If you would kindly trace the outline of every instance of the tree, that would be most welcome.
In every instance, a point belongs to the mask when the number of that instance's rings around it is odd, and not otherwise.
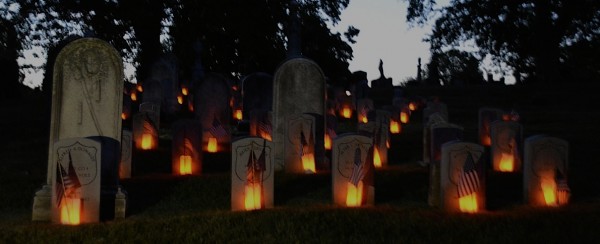
[[[434,11],[435,0],[409,0],[409,8],[407,19],[414,23],[422,23],[436,12],[441,14],[440,18],[435,22],[434,30],[430,38],[432,50],[439,50],[443,48],[459,47],[462,42],[473,41],[478,47],[478,57],[484,57],[489,53],[496,64],[505,63],[518,72],[542,82],[555,82],[565,79],[564,75],[570,72],[560,72],[569,68],[565,61],[575,57],[568,50],[582,42],[587,42],[600,39],[600,2],[593,0],[523,0],[509,1],[475,0],[451,1],[449,6]]]
[[[470,53],[454,49],[444,52],[434,52],[432,55],[430,65],[428,65],[429,82],[433,84],[456,85],[470,85],[483,83],[483,75],[479,68],[479,60]]]

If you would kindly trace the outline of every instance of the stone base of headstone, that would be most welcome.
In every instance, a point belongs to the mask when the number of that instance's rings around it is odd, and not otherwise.
[[[42,189],[36,192],[34,198],[33,202],[32,221],[51,221],[51,203],[52,187],[49,185],[43,185]]]

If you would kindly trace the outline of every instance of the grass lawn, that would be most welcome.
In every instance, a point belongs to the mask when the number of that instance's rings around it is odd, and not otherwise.
[[[571,205],[559,208],[532,208],[522,204],[522,180],[520,174],[506,175],[488,172],[487,211],[476,214],[449,213],[427,206],[428,170],[418,165],[422,152],[421,112],[415,113],[400,135],[393,137],[390,153],[390,167],[376,172],[376,205],[372,207],[344,208],[332,206],[331,177],[327,172],[310,175],[296,175],[279,172],[275,175],[275,209],[247,212],[230,212],[230,177],[228,171],[216,170],[199,176],[175,177],[159,172],[149,172],[120,182],[129,194],[127,219],[77,226],[64,226],[48,223],[31,222],[32,197],[45,180],[46,174],[48,120],[44,112],[44,104],[37,98],[0,102],[0,134],[4,139],[0,152],[0,243],[104,243],[127,242],[145,243],[218,242],[242,242],[294,243],[315,242],[438,243],[443,242],[466,243],[550,243],[569,242],[594,243],[600,241],[600,179],[600,160],[595,155],[600,144],[600,108],[592,106],[600,86],[583,86],[568,85],[559,87],[510,87],[455,89],[433,89],[413,88],[405,90],[405,95],[426,97],[436,95],[449,105],[450,122],[465,126],[466,141],[476,141],[477,109],[486,106],[508,109],[514,107],[520,112],[526,137],[542,133],[569,140],[570,146],[570,160],[569,183],[573,193]],[[231,163],[217,156],[204,158],[225,164]],[[160,147],[169,147],[168,142]]]

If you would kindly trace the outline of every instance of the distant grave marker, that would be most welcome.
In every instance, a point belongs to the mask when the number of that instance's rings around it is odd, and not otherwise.
[[[202,129],[200,124],[195,120],[182,120],[175,122],[172,126],[172,131],[173,135],[171,151],[172,149],[172,175],[197,175],[201,174],[202,170]]]
[[[491,146],[491,137],[490,128],[492,123],[498,120],[502,120],[503,111],[499,109],[491,108],[480,108],[478,114],[478,120],[479,140],[480,144],[486,146]]]
[[[522,134],[522,127],[519,123],[511,121],[496,121],[491,124],[491,154],[493,170],[503,172],[517,172],[521,170],[522,146],[523,137]]]

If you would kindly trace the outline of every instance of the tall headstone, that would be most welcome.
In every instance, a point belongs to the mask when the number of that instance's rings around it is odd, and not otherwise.
[[[431,129],[433,125],[440,123],[445,123],[447,122],[442,115],[438,113],[433,113],[435,114],[432,114],[424,125],[423,132],[423,164],[426,165],[431,163],[431,157],[430,159],[431,151]]]
[[[285,133],[286,124],[286,120],[291,114],[313,113],[321,116],[322,121],[316,121],[315,123],[324,125],[325,105],[325,77],[323,72],[315,62],[304,58],[293,58],[284,62],[277,70],[274,77],[273,90],[273,141],[275,145],[275,164],[276,169],[283,169],[283,165],[289,164],[285,160],[284,145],[289,139],[289,133]],[[323,138],[324,135],[314,135],[319,138]]]
[[[530,137],[525,140],[524,165],[523,171],[524,181],[523,183],[524,201],[530,205],[535,206],[558,206],[568,203],[570,195],[570,190],[567,183],[568,169],[569,163],[568,156],[569,146],[567,141],[553,137],[540,135]]]
[[[431,142],[430,157],[431,161],[430,166],[430,177],[429,196],[428,201],[430,206],[440,206],[441,202],[440,181],[441,174],[440,173],[440,167],[442,156],[442,144],[453,141],[458,141],[463,139],[463,128],[457,125],[446,123],[438,123],[431,126]]]
[[[373,154],[374,148],[372,142],[372,138],[365,136],[353,134],[343,134],[336,138],[333,143],[332,156],[333,201],[335,205],[352,207],[370,205],[374,205],[374,175]]]
[[[232,210],[255,210],[259,209],[272,208],[274,204],[274,184],[273,143],[264,139],[256,137],[246,137],[232,142],[231,189],[231,206]]]
[[[172,126],[172,131],[173,135],[172,144],[172,175],[197,175],[201,174],[202,170],[202,129],[200,124],[194,120],[181,120],[176,122]]]
[[[51,219],[51,210],[56,203],[50,200],[53,191],[52,186],[58,160],[55,150],[57,141],[70,138],[101,137],[103,142],[109,139],[117,142],[117,148],[121,138],[121,120],[123,88],[123,67],[122,60],[117,51],[106,42],[95,38],[82,38],[72,42],[63,48],[57,57],[54,67],[51,121],[46,185],[35,195],[32,219],[46,221]],[[116,149],[109,158],[114,158],[115,162],[101,166],[102,170],[102,198],[109,199],[111,194],[116,193],[116,184],[118,180],[118,156],[120,150]],[[114,210],[114,194],[113,197],[113,212]]]
[[[493,170],[495,171],[508,172],[516,172],[521,171],[522,147],[523,136],[522,131],[522,127],[518,122],[508,121],[496,121],[491,124],[491,154]]]
[[[194,95],[195,103],[194,110],[196,117],[201,123],[203,131],[203,145],[208,145],[209,141],[211,137],[216,139],[218,144],[218,151],[222,151],[224,147],[230,145],[231,136],[230,135],[230,124],[232,112],[230,106],[231,90],[225,77],[214,73],[208,73],[205,77],[204,81],[198,86]]]
[[[491,142],[490,127],[492,122],[502,119],[503,111],[499,109],[491,108],[480,108],[478,114],[478,120],[479,140],[480,144],[486,146],[491,146]]]
[[[452,212],[461,212],[474,213],[485,209],[485,183],[484,164],[482,158],[484,151],[483,147],[474,143],[462,142],[449,142],[442,145],[441,180],[441,205],[443,209]]]
[[[174,54],[165,54],[155,61],[152,67],[151,75],[152,79],[158,81],[160,85],[160,90],[162,94],[161,108],[166,114],[171,115],[178,111],[179,107],[177,99],[177,95],[179,91],[179,81],[178,72],[179,74],[177,58]]]

